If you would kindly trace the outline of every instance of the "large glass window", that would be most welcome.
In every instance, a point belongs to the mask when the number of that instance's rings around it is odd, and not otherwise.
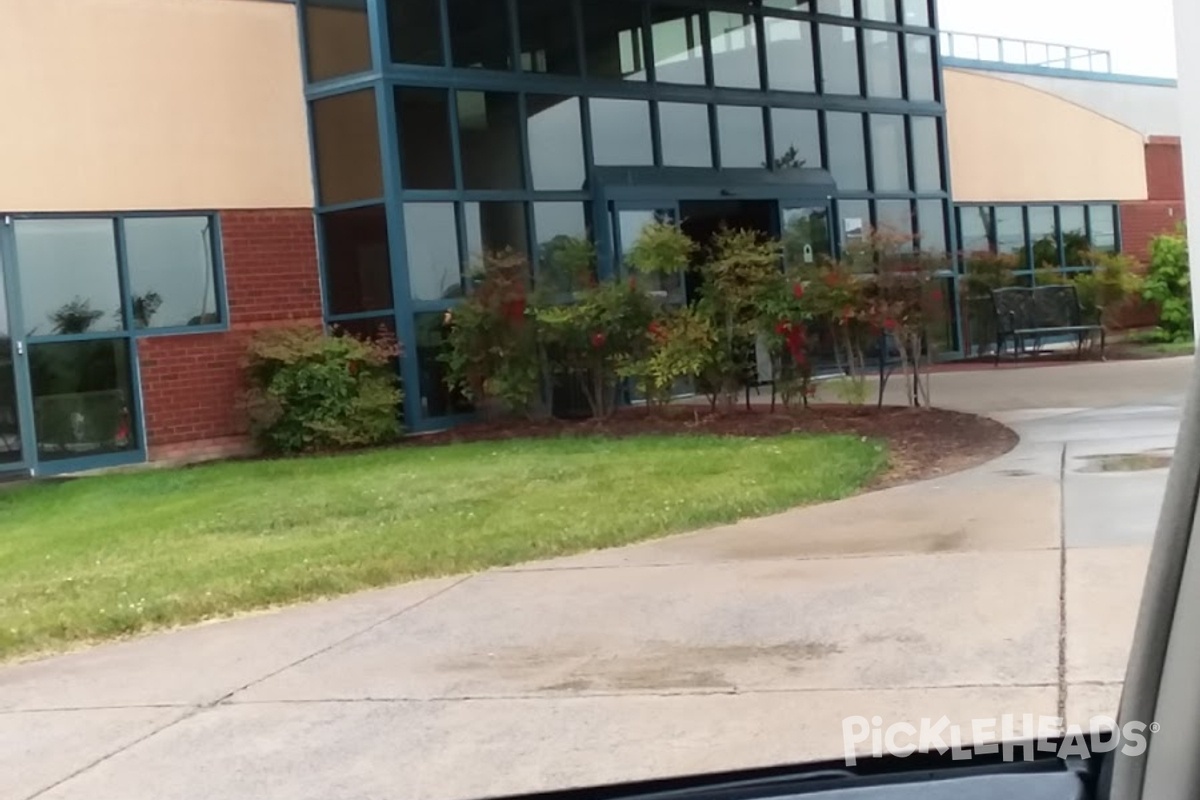
[[[513,68],[509,22],[506,3],[498,3],[493,0],[446,0],[449,17],[449,30],[453,66],[460,67],[505,70]]]
[[[946,204],[940,200],[921,200],[917,202],[918,226],[918,245],[921,250],[927,253],[944,253],[948,252]]]
[[[896,11],[896,4],[895,0],[862,0],[863,17],[866,19],[888,22],[897,22]]]
[[[432,312],[414,315],[420,406],[422,414],[428,418],[440,418],[471,413],[474,409],[471,403],[457,390],[449,388],[447,380],[447,368],[442,358],[446,350],[446,340],[453,320],[452,312]]]
[[[368,89],[319,99],[312,103],[314,140],[320,204],[328,205],[379,198],[383,195],[382,171],[376,110],[375,93]]]
[[[778,19],[767,17],[765,21],[766,49],[768,64],[768,81],[770,89],[804,92],[816,92],[812,26],[808,21]]]
[[[884,230],[896,236],[898,249],[905,251],[913,250],[913,213],[909,201],[903,200],[881,200],[876,203],[877,228]]]
[[[366,0],[308,0],[304,7],[305,47],[309,80],[314,82],[370,70],[372,63]]]
[[[866,191],[868,187],[866,159],[866,150],[862,115],[857,113],[827,112],[826,117],[827,136],[829,159],[829,169],[841,191]]]
[[[816,0],[818,13],[847,17],[851,18],[854,17],[854,0]]]
[[[427,65],[440,65],[444,63],[439,0],[387,0],[387,12],[391,57],[394,62]]]
[[[653,165],[653,150],[648,102],[643,101],[601,98],[594,98],[590,100],[591,123],[594,160],[597,165],[623,165],[646,166]]]
[[[964,253],[986,252],[995,250],[992,234],[993,222],[992,208],[987,206],[961,206],[959,213],[959,233],[961,240],[961,248]]]
[[[521,65],[523,70],[530,72],[575,75],[579,74],[579,60],[577,50],[575,20],[572,4],[556,0],[517,0]]]
[[[1072,267],[1081,266],[1085,263],[1089,245],[1087,230],[1085,208],[1081,206],[1064,206],[1059,208],[1059,215],[1065,266]]]
[[[744,107],[722,106],[717,108],[717,114],[721,161],[722,167],[738,167],[761,168],[766,167],[765,142],[762,108],[756,107]]]
[[[864,34],[864,47],[867,76],[867,91],[869,96],[884,98],[901,98],[903,94],[901,80],[899,50],[899,36],[895,33],[876,30],[866,30]]]
[[[585,62],[588,74],[593,77],[642,81],[646,80],[642,7],[635,3],[614,3],[610,0],[584,0],[583,11]]]
[[[29,372],[32,391],[38,455],[41,460],[50,461],[134,450],[137,446],[136,421],[132,402],[129,343],[125,337],[90,341],[35,343],[29,347]]]
[[[485,255],[511,249],[516,252],[528,256],[529,252],[525,204],[520,202],[469,202],[464,205],[464,219],[467,247],[467,259],[471,267],[478,267]]]
[[[758,55],[758,42],[756,26],[752,15],[720,11],[709,12],[709,30],[713,63],[714,83],[718,86],[759,89],[761,84]]]
[[[912,136],[913,166],[917,192],[938,192],[943,190],[944,184],[938,133],[938,119],[930,117],[914,117],[910,119]]]
[[[936,98],[933,59],[933,38],[925,36],[908,35],[905,37],[907,53],[908,98],[914,101],[934,101]]]
[[[900,116],[871,114],[871,127],[872,149],[875,178],[874,187],[876,192],[901,192],[909,190],[908,160],[904,124],[904,118]]]
[[[124,320],[119,285],[114,223],[112,219],[34,219],[14,221],[16,252],[23,316],[27,337],[92,333],[123,330]]]
[[[455,185],[453,154],[449,117],[449,96],[447,90],[435,89],[398,88],[394,94],[401,151],[402,184],[408,189],[453,189]]]
[[[816,110],[775,108],[771,110],[774,149],[773,164],[776,169],[787,168],[822,168],[818,114]]]
[[[330,314],[350,314],[389,309],[393,306],[391,271],[385,206],[379,205],[323,214],[320,218],[324,251],[325,283]]]
[[[819,29],[823,80],[823,92],[827,94],[836,94],[859,95],[861,90],[858,65],[857,32],[855,28],[832,25],[820,25]]]
[[[589,239],[587,208],[583,203],[557,202],[543,202],[533,204],[534,223],[536,234],[535,262],[539,280],[551,280],[552,276],[563,280],[556,288],[564,290],[570,289],[565,276],[555,271],[556,255],[564,246],[574,240]]]
[[[871,227],[870,209],[868,201],[864,200],[838,200],[839,234],[843,247],[852,244],[863,241],[868,231]]]
[[[406,246],[411,296],[416,301],[431,301],[461,296],[462,260],[459,250],[455,208],[452,203],[405,203],[404,209]]]
[[[517,96],[513,94],[493,92],[458,91],[456,97],[463,182],[464,189],[518,189],[523,187],[523,163],[521,155],[521,137]]]
[[[994,211],[996,248],[998,253],[1006,253],[1019,255],[1024,263],[1026,250],[1026,234],[1022,208],[1017,206],[997,206]]]
[[[659,114],[663,162],[664,166],[693,167],[709,167],[713,166],[708,110],[706,105],[664,102],[659,104]]]
[[[1093,205],[1089,207],[1090,229],[1090,241],[1092,249],[1104,252],[1115,252],[1117,244],[1116,235],[1116,208],[1110,205]]]
[[[927,27],[930,23],[929,10],[929,0],[902,0],[902,5],[904,16],[903,22],[907,25]]]
[[[583,132],[579,98],[544,95],[526,95],[527,128],[533,187],[537,190],[579,190],[584,186],[586,169],[583,148]]]
[[[652,6],[651,42],[657,82],[696,85],[703,85],[706,81],[702,20],[704,11],[665,5]]]
[[[132,325],[137,328],[162,328],[207,325],[221,322],[216,300],[215,245],[211,218],[204,216],[163,217],[130,218],[123,221],[125,251],[132,311]]]
[[[1060,266],[1061,260],[1057,238],[1057,229],[1055,221],[1055,211],[1053,207],[1045,206],[1031,206],[1028,210],[1028,219],[1030,240],[1032,245],[1033,259],[1032,267],[1036,269],[1045,266],[1056,267]]]

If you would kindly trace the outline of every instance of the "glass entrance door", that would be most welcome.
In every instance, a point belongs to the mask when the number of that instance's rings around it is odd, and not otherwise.
[[[29,469],[31,451],[29,439],[31,427],[28,423],[26,396],[25,347],[18,324],[15,292],[11,290],[15,280],[12,276],[12,256],[0,231],[0,476]]]

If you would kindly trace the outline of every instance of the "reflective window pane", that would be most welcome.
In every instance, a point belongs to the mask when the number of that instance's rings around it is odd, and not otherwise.
[[[875,176],[874,189],[878,192],[897,192],[909,190],[908,161],[903,117],[892,115],[871,115],[872,137],[872,150]]]
[[[718,86],[756,89],[761,87],[758,57],[758,46],[756,25],[751,15],[719,11],[709,12],[709,32],[713,63],[714,84]]]
[[[902,200],[881,200],[876,203],[877,228],[897,237],[899,249],[903,251],[913,250],[913,213],[909,202]]]
[[[867,71],[867,89],[869,97],[899,98],[903,96],[901,81],[899,50],[899,35],[890,32],[867,29],[864,33],[865,62]]]
[[[114,226],[112,219],[36,219],[13,221],[23,318],[27,336],[67,335],[119,330],[124,327],[118,277]]]
[[[496,253],[509,249],[528,256],[529,252],[525,204],[520,202],[469,202],[464,205],[464,223],[466,231],[467,258],[470,268],[478,267],[486,254]]]
[[[401,178],[403,186],[408,189],[454,189],[455,183],[452,143],[449,119],[449,94],[446,90],[434,89],[399,88],[394,92],[401,151]]]
[[[1059,210],[1059,217],[1063,247],[1064,263],[1068,267],[1081,266],[1085,263],[1089,244],[1087,233],[1085,208],[1081,206],[1061,206]]]
[[[320,218],[324,251],[325,283],[329,309],[332,314],[347,314],[388,309],[393,305],[390,256],[385,209],[380,205],[324,214]]]
[[[840,235],[843,246],[862,241],[871,225],[869,202],[865,200],[842,200],[838,202]]]
[[[824,257],[832,256],[830,232],[829,210],[825,207],[783,209],[783,224],[781,241],[783,248],[785,265],[790,268],[800,268],[818,263]]]
[[[652,6],[651,43],[657,82],[702,85],[706,82],[702,25],[703,11],[666,5]]]
[[[577,49],[575,18],[571,4],[555,0],[518,0],[517,6],[519,25],[521,68],[528,72],[575,75],[579,74],[580,64]]]
[[[897,22],[895,0],[862,0],[863,16],[865,19],[889,22]]]
[[[765,8],[804,12],[813,12],[816,0],[762,0],[762,6]]]
[[[944,186],[942,164],[939,146],[937,119],[929,117],[912,117],[911,121],[914,174],[917,192],[935,192],[943,190]]]
[[[557,202],[533,203],[534,221],[537,239],[535,257],[538,280],[554,288],[565,291],[571,288],[571,277],[558,267],[560,262],[556,255],[574,241],[589,238],[587,207],[581,203]]]
[[[411,294],[414,300],[437,300],[461,296],[462,259],[459,252],[454,204],[449,203],[405,203],[404,209],[407,262]]]
[[[903,24],[915,26],[928,26],[930,22],[929,11],[929,0],[902,0],[902,5],[904,16]]]
[[[648,103],[643,101],[600,98],[592,98],[590,104],[594,161],[598,166],[621,165],[648,166],[653,165],[653,153],[649,109]]]
[[[804,92],[816,92],[814,57],[811,24],[805,21],[765,18],[765,27],[768,67],[768,81],[770,89]]]
[[[642,81],[646,80],[642,7],[636,3],[614,3],[610,0],[583,0],[583,12],[585,63],[589,76],[594,77]]]
[[[544,95],[526,95],[527,130],[533,187],[538,190],[581,190],[585,181],[585,162],[583,148],[583,133],[579,98]]]
[[[908,99],[916,101],[934,101],[936,97],[932,49],[934,40],[930,37],[909,35],[905,37],[907,53]]]
[[[495,92],[457,91],[456,99],[464,189],[523,189],[523,168],[521,154],[519,111],[516,94]]]
[[[499,3],[492,0],[446,0],[449,17],[449,31],[453,66],[459,67],[503,70],[512,69],[512,59],[509,20],[506,3]]]
[[[765,143],[762,109],[757,107],[744,107],[722,106],[717,108],[717,113],[721,163],[722,167],[741,167],[762,168],[766,166]]]
[[[819,29],[823,75],[823,91],[827,94],[838,94],[859,95],[861,91],[858,66],[857,43],[857,33],[855,28],[822,24]]]
[[[391,57],[393,62],[429,65],[440,65],[444,63],[439,4],[439,0],[386,0]]]
[[[863,130],[862,115],[856,113],[828,112],[826,116],[827,136],[830,163],[828,167],[840,191],[865,191],[868,187],[865,153],[865,139]]]
[[[374,92],[368,89],[319,99],[311,104],[320,204],[329,205],[383,197],[383,185],[375,97]]]
[[[790,168],[822,168],[818,114],[816,110],[775,108],[771,110],[774,149],[773,164],[775,169]]]
[[[854,15],[854,0],[816,0],[818,13],[834,15],[852,18]]]
[[[0,464],[11,464],[23,460],[20,422],[16,394],[16,369],[13,340],[13,332],[10,327],[4,279],[0,279]]]
[[[215,324],[221,321],[216,302],[214,251],[214,232],[209,217],[192,217],[132,218],[124,221],[125,256],[132,302],[132,323],[135,328],[159,328]]]
[[[947,220],[945,202],[938,200],[922,200],[917,202],[918,222],[919,226],[917,243],[920,250],[927,253],[945,253],[949,251],[947,244]]]
[[[445,349],[446,337],[453,322],[453,312],[418,313],[414,317],[416,342],[415,353],[418,365],[420,406],[423,415],[428,418],[440,418],[470,413],[474,411],[472,404],[457,390],[449,388],[447,381],[447,369],[442,359]]]
[[[1091,247],[1097,251],[1110,252],[1116,252],[1116,230],[1115,207],[1107,205],[1091,205],[1089,209],[1091,239]]]
[[[713,167],[709,124],[708,107],[704,105],[664,102],[659,104],[659,114],[664,166],[697,167]]]
[[[994,211],[997,252],[1015,254],[1019,255],[1025,261],[1026,240],[1025,227],[1022,209],[1018,206],[997,206]]]
[[[309,80],[314,82],[370,70],[372,65],[366,0],[308,0],[304,7],[305,47]]]
[[[96,341],[41,343],[29,346],[29,368],[38,454],[41,460],[52,461],[133,450],[137,447],[136,421],[132,402],[128,340],[120,338]]]
[[[1061,260],[1057,238],[1054,208],[1047,206],[1031,206],[1028,211],[1029,232],[1033,250],[1033,269],[1044,266],[1059,267]]]
[[[961,250],[966,253],[994,251],[991,231],[993,223],[992,216],[992,208],[985,206],[962,206],[959,210],[959,233],[961,241]]]

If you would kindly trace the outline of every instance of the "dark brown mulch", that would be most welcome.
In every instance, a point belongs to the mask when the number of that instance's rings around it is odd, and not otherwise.
[[[653,412],[644,408],[626,408],[607,420],[514,420],[468,423],[447,431],[411,438],[411,443],[428,445],[538,437],[597,435],[623,437],[651,434],[699,434],[753,437],[775,436],[795,433],[848,434],[885,440],[890,450],[890,468],[874,482],[874,489],[968,469],[1010,451],[1018,441],[1017,435],[1002,424],[980,416],[938,409],[927,410],[898,407],[874,407],[819,405],[806,410],[770,412],[764,409],[711,413],[705,405],[680,405]]]

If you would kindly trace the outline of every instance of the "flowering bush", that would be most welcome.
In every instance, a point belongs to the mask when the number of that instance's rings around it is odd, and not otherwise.
[[[373,445],[390,441],[400,434],[399,411],[402,395],[392,361],[399,355],[399,344],[387,333],[369,341],[329,334],[311,327],[266,329],[255,336],[249,346],[245,363],[249,387],[246,397],[246,407],[252,436],[265,452],[292,454]]]
[[[1160,340],[1181,342],[1190,340],[1193,335],[1193,310],[1191,306],[1190,274],[1187,236],[1182,227],[1177,233],[1160,235],[1151,241],[1149,271],[1143,286],[1143,298],[1159,305],[1160,319],[1157,332]]]
[[[688,307],[667,312],[653,320],[648,327],[649,343],[647,354],[643,359],[629,362],[622,371],[623,375],[633,380],[650,405],[668,405],[681,381],[701,379],[711,368],[714,358],[714,348],[717,338],[709,318],[699,313],[694,308]]]
[[[480,271],[472,276],[472,293],[452,312],[447,339],[447,347],[441,358],[447,369],[447,382],[486,412],[492,411],[497,404],[503,412],[527,414],[533,411],[540,396],[540,367],[537,335],[531,318],[527,288],[528,263],[524,256],[510,249],[483,255]]]

